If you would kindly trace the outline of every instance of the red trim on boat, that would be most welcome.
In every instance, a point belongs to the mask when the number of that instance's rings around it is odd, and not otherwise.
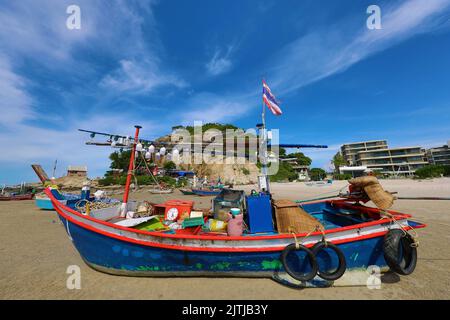
[[[241,248],[229,247],[225,248],[215,247],[198,247],[180,246],[147,241],[143,241],[118,235],[98,229],[82,222],[76,220],[64,213],[60,206],[69,212],[84,219],[89,220],[116,229],[140,234],[178,239],[216,240],[237,241],[269,240],[291,238],[294,236],[287,234],[268,236],[243,236],[239,237],[221,236],[184,235],[165,234],[157,232],[151,232],[133,229],[120,226],[90,217],[77,212],[55,200],[52,194],[46,190],[45,191],[50,198],[57,212],[72,223],[94,232],[126,242],[130,242],[146,246],[156,247],[170,249],[190,251],[228,252],[242,252],[265,251],[281,251],[285,247],[245,248]],[[377,221],[355,225],[348,227],[343,227],[325,231],[326,234],[335,233],[352,229],[358,229],[369,226],[378,225],[391,222],[387,219],[383,219]],[[331,241],[336,244],[363,240],[384,235],[387,231],[367,235],[359,236],[353,238]],[[400,218],[406,218],[411,217],[410,215],[400,214]],[[313,232],[310,236],[323,234],[320,232]],[[425,223],[414,228],[422,228],[426,226]],[[304,237],[306,233],[301,234],[297,234],[298,237]],[[364,209],[370,209],[375,211],[378,209],[364,207]],[[408,227],[407,230],[413,229]],[[346,207],[349,204],[345,203]]]
[[[164,233],[139,230],[125,227],[84,215],[58,202],[54,202],[54,197],[46,188],[45,192],[50,198],[55,207],[61,207],[73,214],[88,220],[110,227],[121,230],[142,234],[160,237],[189,239],[206,240],[223,240],[227,241],[246,240],[252,241],[253,240],[267,240],[291,238],[292,234],[265,235],[259,236],[242,236],[238,237],[224,236],[190,235],[184,234],[168,234]],[[325,234],[335,233],[353,229],[357,229],[391,222],[386,218],[380,220],[342,227],[324,231]],[[374,213],[378,213],[379,209],[367,207],[354,206],[339,200],[340,201],[324,201],[344,206],[350,209],[356,209]],[[388,212],[396,216],[397,219],[404,219],[411,218],[411,215],[388,210]],[[320,231],[318,232],[314,232],[310,234],[311,236],[323,234]],[[308,233],[304,233],[296,234],[296,236],[301,237],[305,236]]]

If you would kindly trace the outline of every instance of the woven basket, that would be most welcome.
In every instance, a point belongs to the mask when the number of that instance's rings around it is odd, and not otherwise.
[[[325,230],[322,224],[308,213],[298,206],[298,204],[292,201],[282,199],[284,200],[275,200],[274,203],[277,228],[279,233],[307,233],[316,230]]]
[[[361,177],[354,178],[350,180],[349,179],[349,183],[357,187],[364,187],[369,185],[378,184],[380,184],[379,183],[376,177],[372,176],[363,176]]]
[[[394,196],[388,192],[383,189],[381,185],[379,183],[370,185],[364,187],[364,190],[373,203],[380,209],[385,210],[389,208],[393,205],[394,201]]]

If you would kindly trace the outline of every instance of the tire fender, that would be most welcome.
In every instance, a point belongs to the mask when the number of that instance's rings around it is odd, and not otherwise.
[[[414,239],[407,233],[399,229],[392,229],[384,236],[383,243],[383,251],[385,260],[390,269],[401,275],[409,275],[414,271],[417,263],[417,249],[414,245]]]
[[[333,281],[338,279],[342,277],[346,270],[346,260],[344,255],[342,251],[334,243],[324,241],[320,241],[315,244],[311,249],[316,257],[319,251],[323,249],[328,248],[332,249],[336,254],[338,258],[339,262],[338,268],[333,272],[321,271],[319,267],[317,275],[323,279]]]
[[[314,254],[311,250],[306,247],[302,245],[298,245],[298,248],[294,242],[285,247],[282,252],[281,257],[281,261],[285,270],[290,276],[299,281],[307,281],[311,280],[317,275],[318,269],[317,261]],[[287,255],[292,251],[305,251],[309,259],[311,267],[311,271],[308,273],[300,273],[295,271],[290,268],[287,262]]]

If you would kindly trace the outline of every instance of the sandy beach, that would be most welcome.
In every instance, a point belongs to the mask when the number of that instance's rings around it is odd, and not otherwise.
[[[298,290],[285,287],[269,279],[219,278],[138,278],[114,276],[94,271],[85,264],[72,244],[54,211],[41,211],[34,205],[34,201],[0,202],[0,232],[1,236],[0,253],[0,299],[225,299],[229,300],[250,299],[450,299],[450,201],[408,200],[397,200],[392,209],[411,214],[418,220],[427,224],[427,228],[419,230],[418,265],[413,275],[405,277],[389,273],[383,276],[381,289],[369,289],[365,287],[340,287]],[[450,177],[431,180],[420,181],[412,180],[381,180],[383,187],[392,192],[397,191],[399,196],[450,196]],[[271,188],[275,198],[280,199],[303,200],[337,194],[338,190],[347,186],[347,181],[335,181],[331,186],[308,186],[303,183],[274,183]],[[169,195],[151,195],[143,189],[132,194],[131,199],[147,199],[157,202],[169,198],[194,199],[197,207],[210,207],[211,197],[202,198],[182,195],[178,191]],[[69,265],[78,265],[81,269],[81,290],[69,290],[66,286],[67,277],[66,270]],[[245,186],[241,188],[248,191],[257,186]]]

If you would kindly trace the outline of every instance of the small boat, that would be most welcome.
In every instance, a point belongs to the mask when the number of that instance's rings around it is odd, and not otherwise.
[[[55,210],[51,200],[47,195],[43,194],[39,194],[35,196],[35,203],[37,207],[43,210]],[[52,188],[52,192],[57,200],[67,205],[67,201],[71,201],[75,202],[81,200],[81,195],[74,194],[68,193],[61,193],[57,190]]]
[[[215,196],[219,195],[222,190],[223,189],[191,189],[192,193],[198,196]]]
[[[168,194],[173,193],[173,189],[172,188],[168,189],[160,189],[157,188],[153,189],[149,189],[148,191],[153,194]]]
[[[187,195],[192,195],[196,194],[191,190],[193,189],[188,189],[182,188],[180,189],[179,189],[182,194]]]
[[[305,185],[310,186],[316,186],[318,187],[323,186],[332,185],[333,181],[331,180],[327,180],[326,182],[324,181],[319,181],[305,182]]]
[[[26,194],[16,194],[4,195],[0,195],[0,201],[10,201],[27,200],[32,200],[34,196],[34,194],[32,193],[28,193]]]

